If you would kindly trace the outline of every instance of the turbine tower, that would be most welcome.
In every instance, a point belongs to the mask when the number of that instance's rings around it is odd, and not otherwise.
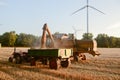
[[[83,7],[72,13],[72,15],[80,11],[81,10],[85,9],[86,7],[87,17],[86,16],[87,19],[87,36],[88,38],[89,28],[89,8],[91,8],[103,14],[106,14],[92,6],[89,5],[89,0],[87,0],[86,4],[87,3],[88,4]]]

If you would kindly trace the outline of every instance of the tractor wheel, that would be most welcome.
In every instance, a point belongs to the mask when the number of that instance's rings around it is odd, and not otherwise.
[[[49,65],[50,69],[56,69],[60,68],[60,60],[55,58],[49,60]]]
[[[32,58],[30,62],[31,67],[32,66],[36,66],[36,62],[34,58]]]
[[[70,64],[70,60],[68,59],[65,61],[61,61],[61,65],[63,68],[67,68]]]
[[[13,59],[13,61],[17,64],[21,64],[22,63],[21,56],[20,55],[16,55]]]
[[[11,57],[9,57],[8,60],[9,62],[13,62],[13,58]]]

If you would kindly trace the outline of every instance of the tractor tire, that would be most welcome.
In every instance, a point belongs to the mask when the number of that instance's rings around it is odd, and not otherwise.
[[[59,69],[60,67],[60,59],[52,58],[54,59],[50,59],[49,61],[49,65],[50,69]]]
[[[65,61],[61,61],[61,65],[63,68],[67,68],[69,66],[70,62],[71,61],[67,60]]]
[[[20,55],[16,55],[13,59],[15,59],[13,61],[17,64],[21,64],[22,62],[21,56]]]
[[[11,57],[9,57],[8,60],[9,62],[13,62],[13,58]]]

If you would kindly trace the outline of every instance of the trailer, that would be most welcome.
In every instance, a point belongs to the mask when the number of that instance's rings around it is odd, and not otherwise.
[[[42,63],[44,65],[49,65],[50,69],[57,69],[61,67],[67,68],[70,64],[70,59],[72,55],[73,57],[73,53],[72,49],[28,49],[28,52],[24,52],[20,53],[21,52],[16,52],[11,56],[13,57],[9,57],[9,62],[13,62],[17,64],[20,64],[24,62],[29,62],[31,66],[36,66],[36,60],[38,63],[38,61]]]

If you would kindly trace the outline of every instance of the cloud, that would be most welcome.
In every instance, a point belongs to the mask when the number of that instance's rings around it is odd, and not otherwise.
[[[120,28],[120,22],[116,23],[106,28],[109,29],[113,29]]]

